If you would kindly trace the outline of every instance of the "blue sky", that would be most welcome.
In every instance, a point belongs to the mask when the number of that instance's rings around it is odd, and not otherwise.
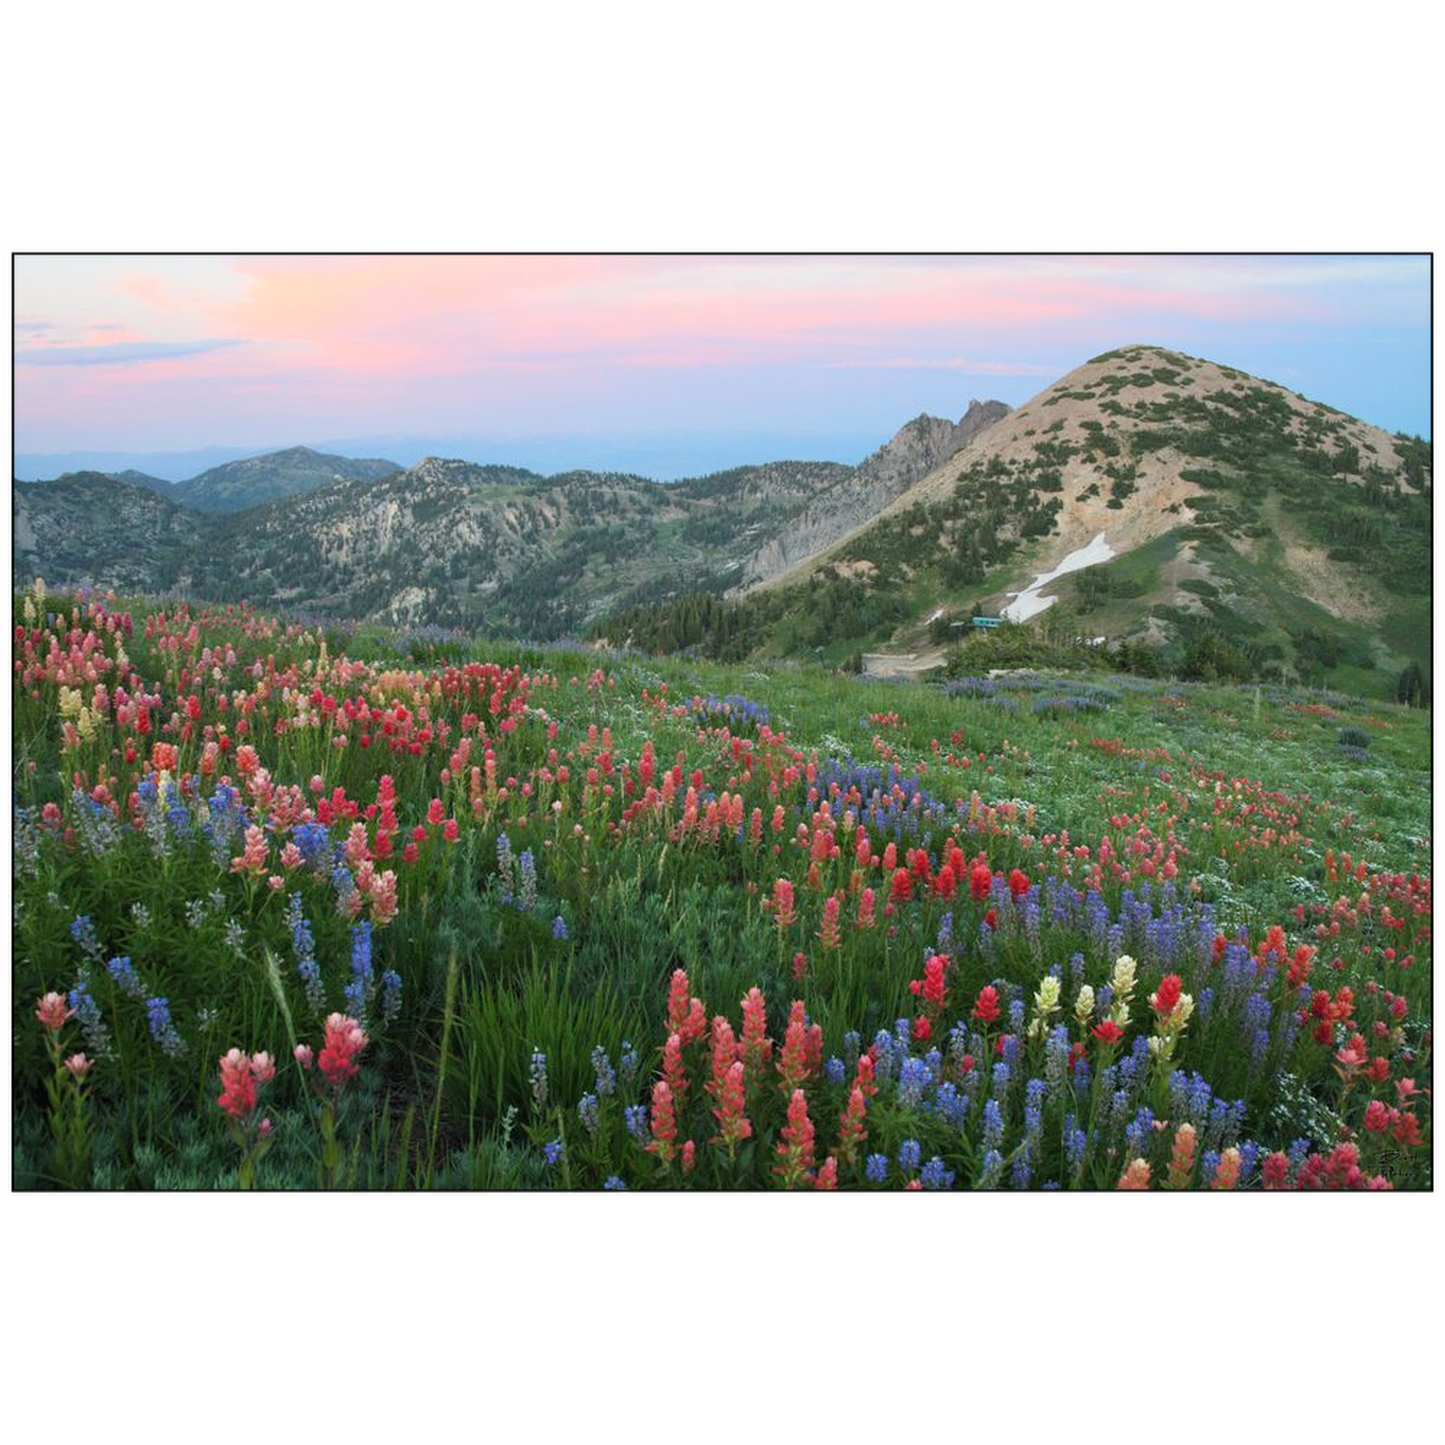
[[[1428,256],[1129,256],[17,257],[15,441],[18,453],[123,457],[217,447],[251,450],[345,438],[353,450],[381,450],[385,438],[411,438],[420,449],[544,467],[597,464],[667,476],[787,455],[855,461],[919,411],[958,417],[973,397],[1020,403],[1094,354],[1133,342],[1154,342],[1250,371],[1391,430],[1428,433],[1430,397]]]

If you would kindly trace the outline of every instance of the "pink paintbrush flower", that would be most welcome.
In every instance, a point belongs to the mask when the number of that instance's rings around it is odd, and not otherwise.
[[[60,1030],[75,1011],[68,1006],[64,996],[52,991],[37,1001],[36,1018],[47,1028],[54,1031]]]

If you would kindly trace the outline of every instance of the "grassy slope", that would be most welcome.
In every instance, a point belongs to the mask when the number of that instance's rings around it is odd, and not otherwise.
[[[1036,715],[1027,683],[1004,682],[1006,701],[948,696],[935,686],[858,681],[808,666],[716,665],[477,641],[437,647],[406,643],[413,663],[484,659],[554,672],[561,686],[538,696],[559,725],[558,747],[574,747],[590,724],[610,727],[618,754],[636,758],[643,738],[655,738],[661,758],[682,751],[690,767],[708,757],[696,724],[641,707],[641,690],[667,685],[669,699],[738,692],[765,705],[793,745],[823,757],[878,762],[881,743],[907,772],[926,766],[928,790],[945,799],[1015,800],[1036,811],[1035,834],[1067,827],[1076,839],[1096,840],[1113,814],[1154,806],[1178,788],[1194,803],[1182,832],[1194,850],[1184,863],[1230,924],[1266,925],[1288,918],[1296,902],[1323,900],[1324,849],[1346,845],[1376,868],[1428,871],[1430,859],[1430,716],[1343,698],[1321,713],[1318,695],[1108,679],[1104,711],[1080,717]],[[430,1097],[441,971],[452,946],[466,959],[443,1138],[460,1147],[496,1123],[506,1102],[526,1102],[528,1049],[538,1043],[551,1054],[554,1087],[567,1109],[589,1083],[588,1054],[594,1044],[657,1038],[668,970],[683,964],[703,997],[724,1007],[761,978],[771,997],[787,997],[771,925],[709,852],[655,845],[599,854],[595,885],[573,869],[544,860],[543,885],[573,923],[571,949],[553,948],[543,925],[528,935],[511,912],[488,907],[478,890],[492,871],[488,833],[435,907],[409,905],[376,947],[407,979],[403,1097]],[[1289,861],[1268,856],[1218,867],[1197,824],[1208,817],[1215,785],[1189,779],[1184,758],[1228,778],[1256,779],[1264,788],[1340,805],[1328,816],[1304,809],[1309,842]],[[18,954],[17,997],[32,997],[74,964],[66,927],[72,911],[87,910],[109,935],[119,928],[138,878],[101,870],[55,910],[29,899]],[[886,977],[871,971],[864,994],[833,987],[823,974],[807,988],[809,1012],[836,1038],[841,1028],[885,1026],[907,1004],[903,981],[913,969],[899,958]],[[26,802],[63,798],[53,705],[20,699],[14,762]],[[364,799],[382,768],[396,772],[404,822],[417,816],[434,789],[436,758],[421,762],[353,749],[326,762]],[[188,936],[171,946],[134,931],[137,966],[154,976],[169,960],[171,997],[235,1007],[214,980],[227,961],[209,926],[203,993],[190,995]],[[167,1149],[190,1128],[198,1162],[168,1177],[191,1186],[234,1178],[234,1159],[212,1115],[192,1129],[188,1112],[164,1132]],[[270,1178],[311,1179],[302,1150],[309,1135],[304,1117],[284,1116]],[[216,1042],[266,1043],[267,986],[250,963],[234,972],[257,999],[254,1028],[228,1016]],[[389,631],[365,627],[337,631],[331,653],[394,660],[399,643]],[[334,910],[311,908],[323,958],[345,971],[347,939]],[[504,771],[539,761],[547,744],[535,719],[502,746]],[[446,1175],[444,1183],[516,1184],[473,1154],[466,1174]],[[180,1165],[148,1144],[136,1150],[131,1180]],[[1345,723],[1369,734],[1368,761],[1351,761],[1337,743]],[[954,736],[973,766],[949,767],[931,747]],[[257,741],[281,778],[308,771],[280,761],[274,738]],[[239,910],[244,881],[223,873],[219,882]],[[584,686],[599,665],[615,679],[616,688]],[[530,958],[556,958],[539,986]],[[138,638],[132,651],[149,670],[152,649]],[[1046,690],[1076,691],[1076,679],[1055,679]],[[1129,752],[1095,747],[1094,739],[1117,741]],[[21,1143],[41,1149],[32,1128]]]

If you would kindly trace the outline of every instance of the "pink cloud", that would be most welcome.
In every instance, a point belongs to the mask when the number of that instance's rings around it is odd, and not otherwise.
[[[862,397],[947,393],[936,373],[1048,380],[1109,345],[1217,333],[1222,327],[1316,327],[1367,314],[1372,297],[1412,297],[1398,258],[1100,257],[608,256],[243,256],[226,258],[71,258],[50,268],[35,259],[17,270],[17,302],[26,348],[90,347],[87,366],[23,365],[17,372],[17,421],[63,424],[69,414],[91,422],[160,429],[182,416],[224,435],[241,419],[268,430],[325,427],[407,426],[418,413],[467,427],[512,422],[519,407],[540,419],[606,400],[633,414],[682,395],[688,373],[710,369],[708,383],[693,382],[688,404],[719,417],[771,405],[780,416],[790,404],[778,381],[810,407],[844,413]],[[116,364],[97,353],[116,345]]]

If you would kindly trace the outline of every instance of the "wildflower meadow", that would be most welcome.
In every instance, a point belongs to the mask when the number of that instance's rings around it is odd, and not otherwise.
[[[1380,1190],[1431,1186],[1432,986],[1428,716],[1382,703],[1264,688],[1011,675],[936,684],[868,682],[811,667],[729,668],[559,644],[541,647],[45,589],[14,599],[14,1178],[19,1189]]]

